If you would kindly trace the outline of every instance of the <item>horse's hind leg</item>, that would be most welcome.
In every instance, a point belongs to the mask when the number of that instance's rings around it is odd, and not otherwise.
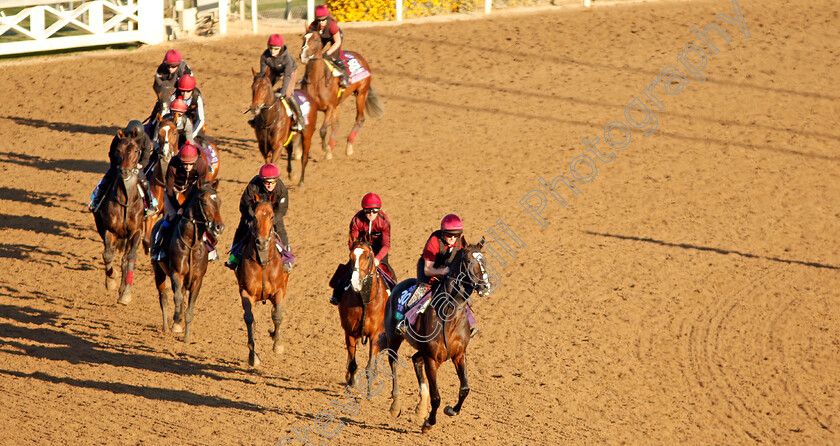
[[[333,158],[333,154],[331,149],[327,138],[328,128],[330,124],[330,113],[328,109],[325,113],[319,133],[321,140],[322,144],[322,148],[325,153],[324,158],[325,160],[329,160]]]
[[[170,272],[170,278],[174,296],[174,310],[172,331],[178,333],[183,332],[183,314],[184,294],[183,277],[175,272]]]
[[[106,277],[105,284],[107,290],[112,292],[117,290],[117,284],[115,276],[115,271],[113,266],[113,262],[115,255],[115,248],[116,236],[112,233],[106,231],[103,238],[104,242],[103,259]]]
[[[254,367],[258,367],[261,362],[258,355],[255,350],[254,328],[255,322],[253,312],[253,300],[245,291],[241,291],[241,300],[244,313],[244,320],[246,324],[248,339],[249,357],[248,361],[250,366]]]
[[[353,145],[358,132],[365,121],[364,112],[368,93],[367,92],[360,94],[356,94],[356,109],[357,111],[355,123],[348,137],[346,149],[346,154],[350,157],[353,153]]]
[[[424,364],[426,369],[426,373],[429,383],[429,389],[431,396],[431,410],[428,417],[422,427],[422,432],[428,432],[436,423],[436,413],[439,407],[441,400],[437,383],[437,372],[440,364],[430,358],[424,358]]]
[[[418,420],[423,420],[428,413],[428,408],[430,398],[428,386],[424,372],[423,361],[423,355],[418,351],[412,357],[415,372],[418,381],[420,396],[420,400],[415,410],[415,415]]]
[[[137,231],[127,243],[128,248],[127,251],[123,256],[123,264],[125,265],[123,277],[124,289],[121,293],[118,302],[119,304],[126,305],[131,302],[132,298],[131,288],[134,281],[134,274],[136,263],[138,250],[140,245],[142,232]]]
[[[355,359],[356,347],[359,339],[348,334],[345,334],[345,341],[348,355],[347,356],[347,361],[346,382],[348,386],[353,386],[355,381],[355,375],[358,366]]]
[[[279,298],[276,298],[273,310],[272,311],[272,319],[274,323],[274,330],[269,332],[274,342],[273,351],[277,354],[281,354],[284,352],[284,348],[282,344],[282,323],[284,318],[281,303]]]
[[[159,299],[162,312],[163,322],[162,330],[165,332],[170,332],[172,320],[169,315],[168,303],[170,298],[167,291],[167,275],[157,263],[153,263],[154,274],[156,286],[159,294]]]
[[[452,360],[457,372],[460,381],[459,400],[455,407],[446,406],[444,410],[445,415],[453,416],[459,414],[463,403],[470,391],[469,385],[467,380],[466,367],[466,357],[465,352],[461,354],[453,357]]]
[[[389,410],[391,415],[396,418],[401,414],[401,405],[399,395],[400,395],[397,374],[397,359],[393,356],[389,354],[389,364],[391,369],[392,389],[392,403]],[[393,341],[389,342],[388,349],[395,354],[398,350],[401,340],[397,338]],[[390,313],[386,313],[386,317],[389,317]]]

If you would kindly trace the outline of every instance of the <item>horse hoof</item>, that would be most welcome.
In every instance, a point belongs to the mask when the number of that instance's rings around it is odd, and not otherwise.
[[[433,425],[429,424],[428,418],[423,424],[422,429],[422,433],[426,433],[432,429]]]
[[[183,325],[179,324],[174,324],[171,329],[173,333],[180,333],[184,331]]]
[[[284,353],[284,346],[281,344],[276,344],[275,346],[274,344],[273,350],[275,354],[280,355]]]
[[[331,151],[327,151],[325,155],[324,154],[324,159],[327,160],[331,160],[333,157],[333,155]]]
[[[107,290],[111,292],[112,292],[117,290],[118,286],[117,282],[115,278],[109,277],[106,276],[105,285]]]
[[[261,362],[258,355],[256,353],[252,353],[254,354],[249,356],[249,364],[250,366],[255,368],[260,366]]]
[[[352,144],[348,143],[346,149],[346,155],[348,156],[352,156],[353,154],[353,148]]]
[[[401,408],[399,403],[400,402],[396,400],[392,402],[392,403],[389,410],[392,417],[395,418],[399,417],[401,414]]]
[[[132,296],[130,292],[124,292],[120,297],[117,302],[119,304],[124,305],[128,305],[132,300]]]
[[[457,413],[451,406],[446,406],[444,410],[444,413],[449,416],[453,416],[458,415],[458,411]]]

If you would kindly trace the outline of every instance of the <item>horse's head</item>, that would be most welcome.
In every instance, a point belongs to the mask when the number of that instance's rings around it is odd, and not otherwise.
[[[374,254],[370,239],[367,233],[362,233],[359,237],[354,240],[350,251],[350,262],[353,266],[351,278],[351,284],[355,292],[361,292],[365,282],[375,273],[376,268],[374,260]]]
[[[159,123],[158,130],[158,138],[160,159],[165,163],[169,162],[174,154],[179,150],[178,146],[179,136],[176,123],[169,114],[166,118],[162,118],[158,114],[157,119]]]
[[[319,33],[308,31],[303,35],[303,43],[300,57],[302,64],[307,64],[312,58],[320,58],[323,48]]]
[[[118,154],[119,170],[124,181],[137,176],[139,169],[138,165],[140,160],[141,152],[141,147],[137,140],[138,134],[136,130],[129,134],[125,133],[122,129],[117,132],[118,144],[116,149]]]
[[[267,106],[271,106],[274,102],[274,94],[271,81],[269,77],[269,70],[266,70],[265,75],[259,75],[252,67],[252,72],[254,76],[253,82],[251,87],[252,93],[252,103],[248,111],[254,114],[259,113],[261,109]]]
[[[170,99],[176,90],[174,86],[165,85],[161,87],[160,91],[158,93],[158,102],[160,106],[160,112],[163,116],[169,113]]]
[[[212,183],[206,183],[197,191],[198,195],[197,200],[197,210],[195,206],[190,209],[193,219],[198,223],[203,223],[212,236],[218,239],[224,229],[220,210],[221,206],[221,200],[216,190],[218,183],[218,179]]]
[[[475,289],[481,297],[489,295],[492,289],[487,262],[482,251],[486,240],[483,237],[477,244],[471,245],[466,245],[455,257],[450,268],[453,282],[458,282],[463,288],[466,295],[470,295]]]
[[[274,195],[272,194],[270,200],[257,202],[254,207],[254,214],[255,218],[251,221],[250,228],[253,237],[255,241],[260,263],[264,266],[270,261],[270,250],[274,244],[275,233],[274,232],[274,218],[273,203]]]

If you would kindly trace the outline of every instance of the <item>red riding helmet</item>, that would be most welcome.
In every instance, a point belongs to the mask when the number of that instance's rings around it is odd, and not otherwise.
[[[187,74],[179,78],[177,86],[179,90],[184,91],[191,91],[196,87],[196,82],[193,76],[189,74]]]
[[[182,60],[181,53],[177,50],[173,49],[166,52],[164,59],[164,63],[171,66],[178,65]]]
[[[316,19],[321,19],[326,17],[330,14],[328,9],[326,5],[320,5],[316,7],[314,12],[315,14]]]
[[[265,181],[268,180],[275,180],[279,179],[280,175],[280,170],[275,164],[271,163],[267,163],[260,168],[259,175],[261,179]]]
[[[268,46],[271,47],[281,47],[284,45],[284,41],[283,37],[279,34],[273,34],[269,37],[268,42]]]
[[[382,207],[382,202],[380,198],[377,194],[373,193],[367,193],[363,198],[361,203],[363,209],[378,209]]]
[[[183,163],[195,163],[199,155],[196,147],[190,143],[186,143],[180,148],[178,156]]]
[[[445,233],[450,233],[461,234],[463,231],[463,224],[461,219],[457,215],[453,214],[449,214],[442,219],[441,224],[441,230]]]
[[[170,105],[170,110],[185,113],[187,110],[187,106],[183,99],[181,97],[177,97]]]

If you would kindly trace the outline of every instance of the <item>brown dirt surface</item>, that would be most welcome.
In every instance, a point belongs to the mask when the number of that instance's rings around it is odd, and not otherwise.
[[[344,397],[344,343],[336,309],[329,304],[327,283],[337,263],[346,259],[346,229],[363,193],[377,191],[393,224],[392,264],[402,278],[411,275],[424,241],[445,213],[460,213],[472,242],[502,218],[526,244],[503,270],[499,291],[473,303],[482,334],[469,345],[468,374],[472,390],[458,418],[443,416],[429,434],[419,434],[420,421],[410,417],[419,392],[412,370],[399,370],[405,408],[400,418],[389,417],[387,391],[359,403],[359,414],[340,413],[344,429],[327,444],[753,444],[840,444],[840,280],[838,187],[840,6],[835,0],[740,0],[750,37],[716,16],[734,14],[727,0],[493,14],[487,19],[350,28],[345,48],[360,51],[374,68],[374,84],[387,106],[384,118],[365,122],[353,157],[345,157],[341,140],[334,160],[324,161],[316,141],[305,188],[292,187],[286,224],[299,262],[289,283],[282,357],[270,352],[268,305],[256,307],[260,370],[249,370],[242,311],[233,274],[217,262],[210,265],[197,307],[193,344],[160,332],[161,316],[148,257],[141,254],[132,304],[122,308],[103,285],[102,245],[86,206],[90,192],[107,167],[107,145],[118,127],[147,114],[152,106],[151,80],[166,46],[34,58],[0,64],[0,364],[0,444],[270,445],[315,423],[316,415]],[[266,31],[258,35],[202,39],[177,44],[193,68],[206,101],[208,132],[221,146],[223,213],[228,226],[219,246],[228,247],[238,220],[238,195],[262,163],[243,112],[250,100],[250,74],[264,45]],[[642,91],[667,65],[683,68],[675,58],[688,43],[701,44],[688,27],[720,23],[733,40],[712,37],[721,52],[708,56],[702,84],[692,77],[679,94],[669,95],[658,85],[657,129],[646,138],[638,130],[609,163],[597,161],[597,174],[562,206],[549,196],[540,226],[518,203],[539,181],[569,174],[569,162],[587,153],[580,139],[601,137],[610,122],[624,120],[624,109],[636,96],[652,107]],[[459,382],[448,362],[439,373],[444,406],[456,402]],[[350,131],[352,106],[341,110],[341,139]],[[301,39],[287,32],[295,55]]]

